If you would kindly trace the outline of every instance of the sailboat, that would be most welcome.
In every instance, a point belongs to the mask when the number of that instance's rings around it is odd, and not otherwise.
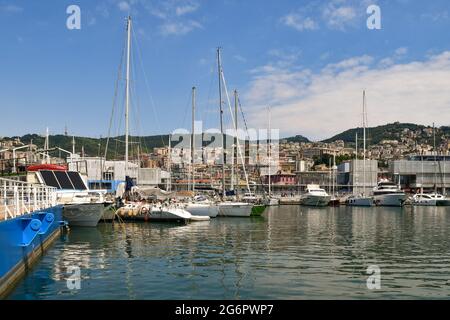
[[[167,204],[148,204],[132,201],[127,201],[124,206],[118,210],[118,214],[122,214],[123,217],[130,217],[136,219],[142,219],[146,221],[158,221],[162,220],[169,221],[186,221],[205,220],[210,218],[208,217],[196,217],[186,210],[175,205]],[[127,20],[127,26],[126,75],[125,98],[125,176],[127,176],[129,172],[129,113],[130,91],[130,62],[131,40],[131,35],[132,21],[130,15]]]
[[[194,196],[192,200],[191,198],[185,205],[184,209],[190,213],[197,216],[201,216],[216,217],[219,212],[219,208],[217,204],[204,196]],[[196,96],[196,87],[192,87],[192,121],[191,144],[191,160],[190,177],[189,179],[191,182],[192,191],[195,195],[195,166],[194,168],[195,161],[194,156],[195,158],[195,118]]]
[[[219,202],[219,216],[240,217],[250,217],[252,212],[253,205],[249,203],[233,201],[226,201],[225,168],[225,137],[223,127],[223,119],[222,96],[222,82],[224,81],[224,77],[221,62],[220,47],[217,50],[218,73],[219,79],[219,100],[220,122],[220,127],[222,139],[222,157],[223,155],[222,164],[222,202]],[[242,160],[242,155],[238,139],[237,140],[237,148]],[[235,122],[233,121],[235,132],[237,137],[237,130]],[[243,167],[246,178],[248,180],[247,175],[245,171],[245,163],[243,163]],[[248,184],[247,180],[247,188],[250,189]]]
[[[363,92],[363,190],[361,194],[354,195],[347,200],[347,204],[350,206],[362,206],[369,207],[374,205],[374,201],[373,198],[365,195],[366,183],[366,110],[365,93],[365,89]],[[358,154],[356,154],[355,165],[355,169],[359,171],[357,166],[358,160]],[[356,137],[356,146],[358,142]]]
[[[274,206],[279,204],[279,199],[276,198],[272,196],[271,187],[271,175],[272,155],[272,150],[271,129],[271,110],[269,105],[268,112],[268,142],[268,196],[266,200],[266,205],[270,206]]]

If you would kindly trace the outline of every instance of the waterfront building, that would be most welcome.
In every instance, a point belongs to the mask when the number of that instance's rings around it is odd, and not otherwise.
[[[408,191],[415,192],[422,188],[426,191],[431,191],[438,190],[439,192],[446,193],[446,190],[450,188],[450,156],[436,155],[415,155],[403,160],[397,160],[389,162],[389,175],[397,184],[400,180],[400,186]]]

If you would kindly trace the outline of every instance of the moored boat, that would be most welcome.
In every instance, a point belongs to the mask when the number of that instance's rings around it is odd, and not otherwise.
[[[252,209],[253,205],[248,203],[242,202],[236,202],[227,201],[219,203],[219,216],[234,217],[250,217],[252,212]]]
[[[383,180],[378,183],[377,187],[374,188],[373,192],[373,196],[375,205],[380,206],[394,206],[399,207],[403,206],[406,199],[406,195],[404,191],[403,191],[394,183],[387,180]]]
[[[331,197],[325,190],[321,188],[317,185],[309,184],[311,185],[307,185],[306,192],[306,193],[301,196],[301,204],[306,206],[310,206],[323,207],[328,206],[329,203],[331,199]]]

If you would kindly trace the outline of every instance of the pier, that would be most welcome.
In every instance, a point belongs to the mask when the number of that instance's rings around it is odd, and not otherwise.
[[[13,289],[16,284],[52,243],[60,233],[60,227],[62,223],[62,207],[56,204],[56,188],[32,184],[16,180],[0,178],[0,298],[5,296]]]

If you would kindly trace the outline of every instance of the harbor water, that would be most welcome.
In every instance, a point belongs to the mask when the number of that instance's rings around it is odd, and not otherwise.
[[[243,218],[217,218],[210,221],[179,225],[156,223],[99,224],[97,228],[73,228],[56,241],[46,254],[18,285],[8,298],[13,299],[411,299],[448,299],[450,295],[450,208],[442,207],[368,208],[344,207],[310,208],[298,206],[269,207],[261,217]],[[380,268],[380,289],[369,290],[367,284],[367,268],[374,265]],[[81,278],[78,289],[68,286],[77,267]]]

